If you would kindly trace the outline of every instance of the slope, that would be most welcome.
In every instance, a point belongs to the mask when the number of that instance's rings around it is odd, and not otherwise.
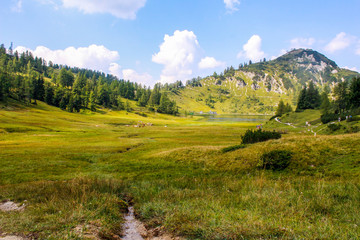
[[[204,112],[215,111],[219,113],[258,114],[273,114],[280,99],[290,104],[295,107],[300,90],[310,81],[313,81],[317,87],[321,90],[325,89],[330,90],[338,81],[349,81],[354,77],[359,75],[359,73],[338,67],[336,63],[317,51],[309,49],[295,49],[274,60],[268,61],[264,60],[254,64],[240,64],[237,70],[232,67],[225,69],[224,73],[218,74],[215,73],[211,76],[204,78],[193,79],[187,82],[186,87],[180,88],[170,93],[171,96],[183,110],[198,112]]]

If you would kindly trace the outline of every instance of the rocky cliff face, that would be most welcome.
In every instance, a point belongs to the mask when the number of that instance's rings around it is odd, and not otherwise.
[[[256,91],[264,87],[267,92],[286,93],[293,91],[305,85],[309,81],[313,81],[316,85],[321,86],[327,83],[330,85],[340,81],[350,80],[359,73],[339,68],[337,64],[320,53],[316,51],[308,49],[295,49],[274,60],[266,62],[261,62],[245,66],[235,72],[235,76],[241,79],[241,81],[238,80],[238,86],[243,87],[250,86],[252,90]],[[247,83],[241,76],[251,81]],[[234,78],[230,78],[231,81]]]
[[[280,98],[291,104],[295,107],[300,90],[311,81],[320,89],[327,86],[331,87],[340,81],[349,81],[354,77],[359,75],[359,73],[338,67],[336,63],[317,51],[309,49],[295,49],[271,61],[264,61],[244,66],[240,66],[239,69],[229,68],[223,73],[204,78],[197,87],[186,87],[173,97],[182,108],[197,111],[207,111],[214,109],[219,112],[229,112],[249,114],[250,113],[261,113],[270,114],[275,110]],[[212,104],[207,104],[205,99],[211,99]]]

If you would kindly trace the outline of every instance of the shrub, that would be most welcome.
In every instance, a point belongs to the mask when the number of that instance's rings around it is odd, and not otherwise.
[[[286,150],[274,150],[267,153],[264,153],[261,157],[261,163],[260,167],[264,169],[273,170],[282,170],[286,169],[289,165],[292,157],[293,152]]]
[[[350,118],[349,116],[346,121],[348,122],[359,121],[360,121],[360,117],[358,116],[353,116]]]
[[[270,121],[276,118],[277,117],[281,117],[279,115],[275,115],[273,116],[268,120]]]
[[[278,132],[272,131],[274,132],[268,131],[262,131],[261,129],[255,130],[249,130],[249,128],[241,138],[242,140],[242,144],[248,144],[266,141],[272,139],[277,139],[281,138],[281,134]]]
[[[140,116],[147,117],[147,114],[143,112],[136,112],[134,113]]]
[[[222,149],[221,152],[224,153],[234,151],[238,149],[241,149],[247,147],[243,144],[239,144],[241,145],[236,145],[227,147]]]
[[[333,130],[333,132],[338,130],[341,129],[341,124],[330,124],[327,126],[332,132]]]
[[[321,122],[324,124],[329,123],[329,122],[338,120],[339,116],[340,115],[332,113],[329,113],[321,115]]]
[[[356,133],[360,131],[360,128],[357,126],[352,126],[344,132],[349,133]]]

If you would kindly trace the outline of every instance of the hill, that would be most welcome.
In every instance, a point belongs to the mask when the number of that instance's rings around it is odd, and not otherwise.
[[[129,206],[133,206],[137,217],[145,223],[147,229],[192,239],[359,239],[359,213],[360,133],[333,135],[302,134],[298,130],[308,116],[315,120],[320,116],[317,110],[310,110],[282,117],[281,121],[291,121],[297,128],[292,128],[279,139],[248,145],[244,148],[224,152],[223,149],[239,144],[242,136],[248,128],[253,128],[260,123],[226,122],[208,122],[198,121],[199,117],[183,118],[155,113],[150,114],[146,117],[123,111],[85,112],[71,113],[38,101],[37,105],[26,105],[10,99],[7,105],[0,104],[0,204],[11,201],[23,206],[23,211],[0,212],[0,238],[9,234],[31,239],[120,239],[122,230],[123,216]],[[259,169],[262,157],[271,152],[280,150],[293,154],[288,169],[278,171]],[[138,121],[151,122],[153,126],[133,127]]]
[[[269,61],[264,60],[257,63],[240,64],[238,70],[231,67],[226,69],[223,73],[219,74],[215,73],[211,76],[189,80],[185,87],[176,89],[171,92],[170,97],[176,101],[179,107],[185,111],[204,112],[215,111],[219,113],[260,114],[273,114],[280,99],[290,104],[295,107],[300,90],[310,81],[313,81],[320,90],[326,89],[330,91],[336,82],[343,81],[349,81],[354,77],[359,75],[359,73],[341,68],[334,62],[319,52],[309,49],[295,49],[273,60]]]

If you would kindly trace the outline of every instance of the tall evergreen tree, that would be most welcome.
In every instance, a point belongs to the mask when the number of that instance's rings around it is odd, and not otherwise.
[[[95,96],[93,91],[91,91],[89,99],[89,109],[92,111],[96,111],[96,103],[95,103],[96,101]]]
[[[307,108],[311,109],[315,109],[319,107],[321,103],[320,98],[320,97],[319,93],[317,89],[312,81],[310,81],[309,85],[306,92],[306,102],[308,103],[308,107]]]
[[[140,98],[138,102],[139,104],[139,106],[144,107],[147,105],[148,100],[147,95],[148,94],[144,91]]]
[[[288,102],[285,106],[285,113],[292,112],[293,110],[290,104]]]
[[[343,81],[345,82],[339,82],[334,88],[333,92],[335,99],[335,106],[338,113],[341,113],[345,111],[346,108],[347,110],[348,104],[348,95],[347,82]]]
[[[280,100],[280,101],[277,108],[275,115],[280,116],[284,114],[285,112],[285,105],[283,101],[284,100]]]
[[[46,83],[48,84],[45,84],[45,102],[50,105],[52,105],[55,103],[53,102],[54,96],[54,90],[50,83]]]
[[[71,87],[73,85],[74,81],[74,76],[71,70],[67,70],[64,68],[62,68],[58,76],[58,83],[65,87]]]
[[[349,89],[349,101],[350,107],[354,109],[355,108],[359,108],[360,106],[360,77],[356,77],[352,79]]]
[[[323,93],[322,91],[321,98],[321,103],[320,107],[322,114],[327,114],[329,113],[331,109],[331,105],[328,97],[328,94],[324,91]]]
[[[300,92],[298,99],[298,101],[296,111],[300,111],[306,109],[307,109],[308,105],[306,97],[306,94],[307,90],[306,85]]]

